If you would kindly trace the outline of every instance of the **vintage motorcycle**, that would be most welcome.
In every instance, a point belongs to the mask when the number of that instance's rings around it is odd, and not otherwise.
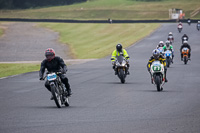
[[[67,94],[67,92],[65,86],[62,82],[59,76],[60,73],[61,75],[61,72],[47,72],[45,77],[50,86],[52,95],[57,107],[60,108],[61,108],[64,103],[65,106],[69,106],[69,98]]]
[[[120,53],[120,56],[117,56],[115,63],[115,69],[117,72],[117,74],[119,78],[121,81],[121,83],[125,83],[125,79],[127,75],[128,69],[128,65],[127,67],[128,63],[124,57],[123,58],[123,53]]]
[[[166,62],[166,66],[169,67],[170,67],[170,66],[172,62],[172,51],[168,50],[165,51]]]
[[[163,86],[165,83],[165,78],[164,69],[164,65],[159,62],[161,61],[154,61],[151,66],[151,67],[150,71],[153,83],[156,87],[157,89],[157,91],[161,91],[163,90]]]
[[[182,49],[183,59],[184,64],[187,64],[188,60],[189,49],[186,47],[185,47]]]

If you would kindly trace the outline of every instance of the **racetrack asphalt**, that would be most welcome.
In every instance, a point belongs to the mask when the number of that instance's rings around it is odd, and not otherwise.
[[[62,133],[138,133],[199,133],[200,129],[199,122],[200,124],[200,68],[200,48],[199,44],[200,40],[200,33],[196,29],[195,23],[190,26],[183,24],[183,29],[182,33],[178,33],[177,28],[177,24],[163,24],[160,28],[150,35],[127,49],[130,57],[130,74],[126,79],[126,84],[121,84],[119,79],[114,74],[110,61],[110,57],[105,58],[88,62],[82,64],[70,65],[67,74],[72,88],[73,94],[70,100],[70,107],[57,108],[54,101],[50,101],[50,93],[45,89],[43,81],[39,81],[38,72],[27,73],[13,77],[9,77],[4,79],[0,79],[1,90],[0,97],[0,132],[7,133],[42,133],[44,132],[53,133],[57,132]],[[150,76],[146,69],[146,65],[152,51],[156,46],[160,40],[165,41],[169,32],[173,32],[175,39],[174,45],[175,54],[174,63],[168,68],[167,75],[169,83],[164,84],[164,92],[157,92],[155,86],[150,83]],[[181,43],[181,37],[185,32],[189,37],[189,43],[192,48],[192,53],[191,60],[185,66],[181,60],[179,50]]]

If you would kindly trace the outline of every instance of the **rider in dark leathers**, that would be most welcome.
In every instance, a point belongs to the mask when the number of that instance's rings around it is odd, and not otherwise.
[[[188,38],[186,40],[187,42],[189,40],[189,38],[185,33],[182,37],[182,44],[184,40],[184,37]]]
[[[45,52],[46,59],[43,60],[41,64],[41,67],[39,73],[40,80],[43,80],[43,76],[45,71],[45,68],[47,68],[47,71],[50,72],[61,72],[63,73],[58,75],[61,79],[61,80],[65,85],[68,96],[72,95],[71,94],[71,90],[68,80],[67,76],[66,78],[67,67],[64,62],[62,58],[57,56],[55,56],[55,52],[52,48],[48,48]],[[48,82],[45,82],[45,86],[50,92],[51,90],[50,86]]]
[[[182,48],[183,49],[185,47],[187,47],[189,50],[188,57],[190,61],[191,52],[191,48],[187,41],[184,41],[182,45],[181,46],[180,50],[181,56],[181,60],[183,60]]]

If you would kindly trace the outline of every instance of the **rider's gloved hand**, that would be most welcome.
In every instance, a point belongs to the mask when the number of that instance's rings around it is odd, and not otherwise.
[[[113,61],[112,63],[113,67],[115,65],[115,61]]]

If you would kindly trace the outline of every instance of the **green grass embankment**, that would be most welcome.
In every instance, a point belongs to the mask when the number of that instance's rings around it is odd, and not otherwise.
[[[2,77],[6,77],[8,76],[20,74],[34,71],[39,71],[40,65],[41,64],[17,64],[13,63],[7,64],[2,63],[1,65],[0,63],[0,78]]]
[[[110,55],[113,50],[114,50],[117,43],[119,43],[123,44],[124,48],[128,47],[129,46],[148,35],[157,28],[158,28],[160,24],[69,24],[63,23],[65,24],[51,23],[45,23],[40,25],[51,29],[57,32],[59,32],[60,36],[59,41],[66,44],[70,47],[71,53],[71,55],[75,57],[76,58],[82,59],[95,58],[101,58]]]
[[[88,0],[87,2],[70,5],[59,6],[42,8],[35,9],[17,10],[0,10],[0,17],[3,18],[29,18],[34,19],[32,18],[39,19],[77,19],[81,20],[85,19],[85,20],[89,19],[106,20],[109,18],[123,20],[136,20],[141,19],[139,20],[150,19],[169,19],[169,9],[173,8],[182,9],[186,14],[186,18],[190,17],[190,13],[196,9],[199,8],[199,0],[166,0],[151,2],[140,1],[134,0]],[[198,14],[191,19],[200,19]]]

